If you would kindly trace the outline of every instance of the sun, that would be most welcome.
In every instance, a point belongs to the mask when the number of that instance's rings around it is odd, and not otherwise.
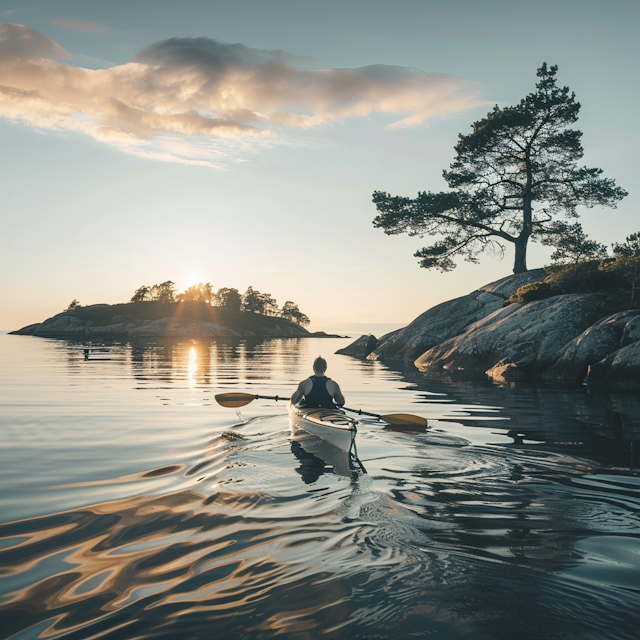
[[[205,282],[204,275],[203,277],[202,272],[193,270],[195,271],[189,271],[185,273],[183,280],[186,289],[197,284]]]

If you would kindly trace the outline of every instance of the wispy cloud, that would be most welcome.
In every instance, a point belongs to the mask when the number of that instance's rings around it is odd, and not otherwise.
[[[30,13],[39,13],[40,9],[36,7],[20,7],[16,8],[10,9],[0,12],[0,20],[15,19],[17,15],[21,14]]]
[[[153,44],[133,56],[132,62],[104,69],[89,69],[52,60],[70,54],[47,36],[21,25],[0,23],[0,115],[44,128],[79,131],[132,153],[169,161],[220,167],[221,156],[233,155],[234,144],[240,149],[248,143],[271,140],[288,129],[308,129],[347,118],[364,117],[377,112],[398,115],[391,127],[414,126],[434,117],[453,113],[478,105],[474,84],[452,76],[403,67],[376,65],[353,69],[313,69],[295,65],[309,65],[317,61],[280,50],[270,51],[254,49],[241,44],[227,44],[204,38],[174,38]],[[215,152],[213,144],[220,144],[220,153]]]
[[[96,32],[106,30],[102,26],[87,20],[79,19],[73,19],[60,18],[52,20],[52,24],[68,30],[83,32]]]

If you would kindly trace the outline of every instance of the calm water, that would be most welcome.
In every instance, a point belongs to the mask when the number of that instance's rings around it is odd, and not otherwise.
[[[640,400],[635,396],[589,395],[583,389],[456,383],[393,371],[382,365],[330,354],[348,341],[335,339],[226,343],[183,342],[152,345],[116,345],[87,363],[78,343],[0,335],[0,638],[176,638],[408,638],[637,638],[640,619]],[[292,441],[284,403],[257,401],[237,412],[215,405],[214,392],[241,390],[272,395],[290,393],[319,353],[329,358],[329,374],[340,382],[349,405],[377,412],[413,412],[429,418],[431,427],[425,434],[388,432],[375,422],[363,423],[356,440],[366,473],[350,472],[343,456],[314,441]]]

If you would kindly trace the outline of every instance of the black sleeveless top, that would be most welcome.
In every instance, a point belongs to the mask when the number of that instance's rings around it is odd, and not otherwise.
[[[313,375],[315,376],[310,376],[313,386],[310,392],[304,396],[304,399],[302,403],[305,407],[314,408],[318,407],[331,408],[335,407],[333,400],[326,387],[326,383],[329,379],[325,376],[320,377]]]

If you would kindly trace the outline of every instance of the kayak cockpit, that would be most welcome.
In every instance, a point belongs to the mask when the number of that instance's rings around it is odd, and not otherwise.
[[[357,431],[357,421],[347,415],[339,409],[302,407],[289,403],[289,416],[294,425],[322,439],[328,443],[344,451],[351,452]]]

